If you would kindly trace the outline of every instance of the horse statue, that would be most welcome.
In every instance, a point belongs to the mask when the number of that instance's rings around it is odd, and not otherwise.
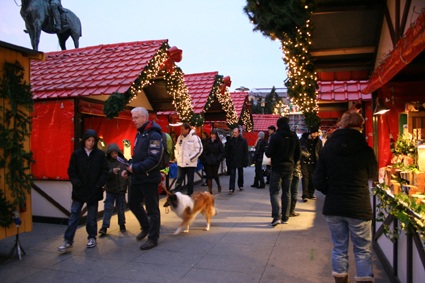
[[[38,51],[38,46],[39,44],[41,31],[51,34],[57,34],[60,46],[62,50],[66,50],[66,40],[71,36],[74,42],[75,49],[79,47],[79,37],[81,37],[82,33],[81,23],[78,17],[70,10],[60,7],[61,13],[61,25],[59,26],[55,25],[52,9],[55,8],[50,5],[51,0],[21,0],[21,8],[20,13],[26,24],[26,30],[29,34],[33,50]]]

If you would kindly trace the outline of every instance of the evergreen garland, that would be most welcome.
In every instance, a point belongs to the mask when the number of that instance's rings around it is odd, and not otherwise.
[[[316,100],[317,76],[315,69],[311,61],[311,56],[309,52],[311,44],[311,35],[313,27],[309,20],[316,7],[314,0],[288,0],[284,1],[278,0],[247,0],[247,4],[243,9],[255,26],[254,30],[259,30],[265,35],[274,40],[279,39],[282,44],[282,49],[284,52],[284,60],[287,66],[287,80],[284,82],[288,89],[288,95],[292,100],[292,102],[298,105],[304,116],[305,123],[309,127],[320,125],[320,119],[317,115],[318,108]]]
[[[34,111],[34,105],[33,96],[30,90],[31,87],[24,80],[24,69],[17,60],[14,64],[5,62],[3,68],[3,77],[0,84],[0,97],[9,103],[10,107],[4,109],[3,124],[0,124],[0,148],[2,148],[4,153],[0,158],[0,169],[7,168],[5,176],[6,184],[11,191],[11,195],[14,199],[13,205],[22,207],[26,198],[26,192],[30,193],[33,175],[27,173],[30,169],[30,165],[35,162],[32,158],[32,151],[26,152],[23,147],[23,143],[30,138],[31,130],[32,118],[28,113]],[[8,218],[8,215],[2,217]]]
[[[13,222],[13,217],[12,219],[13,213],[14,208],[15,210],[15,206],[7,200],[3,192],[4,191],[0,189],[0,227],[3,227],[8,228]]]

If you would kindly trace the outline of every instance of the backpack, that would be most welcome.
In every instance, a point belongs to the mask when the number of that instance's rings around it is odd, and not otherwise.
[[[161,132],[161,140],[163,147],[163,149],[159,163],[157,167],[154,168],[157,169],[162,170],[166,168],[167,168],[168,165],[170,160],[170,156],[168,151],[167,148],[167,134],[163,132]]]

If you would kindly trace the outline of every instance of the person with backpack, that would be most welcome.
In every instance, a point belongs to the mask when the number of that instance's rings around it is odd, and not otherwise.
[[[131,174],[131,184],[129,190],[129,194],[128,201],[130,209],[138,220],[142,230],[135,239],[140,240],[148,236],[148,240],[139,248],[143,250],[152,249],[158,245],[160,230],[160,219],[159,198],[158,185],[161,181],[160,171],[165,149],[161,131],[162,129],[157,123],[148,120],[149,114],[145,108],[141,107],[132,109],[132,119],[138,131],[134,144],[132,160],[122,173],[122,177],[127,178]],[[141,203],[145,199],[146,211]]]
[[[181,186],[186,174],[188,179],[187,184],[187,195],[193,195],[194,179],[194,175],[198,160],[203,151],[203,146],[201,140],[191,128],[189,124],[186,123],[181,126],[181,134],[177,140],[175,147],[175,154],[178,167],[176,186],[174,190],[178,192],[181,190]]]

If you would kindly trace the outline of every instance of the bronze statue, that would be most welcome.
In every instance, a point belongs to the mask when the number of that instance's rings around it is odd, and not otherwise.
[[[59,43],[62,50],[66,50],[66,40],[71,36],[74,42],[75,49],[79,47],[79,38],[82,34],[81,29],[81,23],[78,17],[71,11],[62,7],[60,0],[21,0],[22,3],[20,13],[26,24],[26,32],[28,32],[30,36],[31,44],[34,50],[38,51],[38,47],[39,43],[41,30],[47,33],[52,34],[56,33],[58,37]]]

